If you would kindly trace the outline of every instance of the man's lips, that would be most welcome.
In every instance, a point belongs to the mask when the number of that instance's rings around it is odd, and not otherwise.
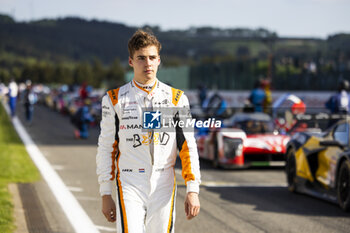
[[[152,70],[145,70],[145,73],[152,73],[154,71]]]

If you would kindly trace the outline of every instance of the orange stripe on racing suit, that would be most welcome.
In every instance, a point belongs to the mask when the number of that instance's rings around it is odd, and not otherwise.
[[[112,103],[114,107],[118,102],[118,98],[119,88],[115,89],[114,89],[107,92],[112,102]]]
[[[190,158],[189,149],[186,140],[185,140],[179,153],[180,159],[181,157],[182,169],[182,177],[184,178],[185,182],[186,183],[191,180],[195,180],[195,176],[192,172],[191,167],[191,162]]]
[[[118,152],[118,141],[116,140],[113,145],[113,151],[111,153],[112,164],[111,167],[111,173],[110,173],[112,177],[109,179],[113,181],[115,177],[115,163],[116,155]]]
[[[173,88],[171,89],[172,91],[172,104],[173,102],[174,106],[177,106],[178,103],[182,94],[183,94],[183,91],[182,91],[178,89]]]
[[[118,193],[119,205],[121,214],[121,218],[122,232],[124,233],[128,233],[128,229],[127,218],[126,214],[124,201],[122,187],[120,179],[120,178],[119,159],[121,155],[120,151],[118,154],[117,163],[117,179]]]

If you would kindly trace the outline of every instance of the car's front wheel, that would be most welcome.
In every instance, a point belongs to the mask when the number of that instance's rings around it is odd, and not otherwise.
[[[350,210],[350,162],[346,159],[340,166],[340,168],[337,183],[337,194],[338,202],[340,206],[343,210],[348,211]]]
[[[220,167],[218,157],[216,154],[212,162],[212,164],[214,168],[219,168]]]
[[[213,167],[216,168],[220,168],[219,155],[218,146],[217,141],[215,141],[214,146],[214,157],[212,163]]]
[[[296,162],[295,153],[293,149],[289,149],[287,152],[286,163],[286,173],[288,186],[288,190],[292,192],[296,192],[297,191],[296,188]]]

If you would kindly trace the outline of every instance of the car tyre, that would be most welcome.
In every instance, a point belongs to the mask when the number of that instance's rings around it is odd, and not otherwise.
[[[215,139],[214,146],[214,158],[212,162],[213,167],[216,168],[220,168],[219,156],[218,151],[218,144],[216,140]]]
[[[295,153],[293,149],[289,149],[287,152],[286,163],[286,174],[287,178],[288,190],[292,192],[297,192],[296,175],[296,162]]]
[[[341,208],[345,211],[349,211],[350,209],[350,162],[346,159],[340,166],[337,182],[337,194],[338,202]]]
[[[220,168],[218,156],[216,154],[215,157],[213,161],[212,162],[213,167],[216,168]]]

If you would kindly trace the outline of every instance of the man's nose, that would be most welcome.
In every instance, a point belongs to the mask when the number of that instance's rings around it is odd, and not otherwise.
[[[151,62],[150,58],[146,58],[145,61],[146,61],[146,65],[150,65],[151,63]]]

